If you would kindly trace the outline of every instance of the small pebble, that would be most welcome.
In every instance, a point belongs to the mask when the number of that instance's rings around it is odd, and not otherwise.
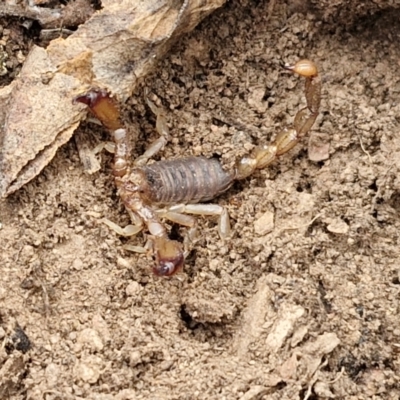
[[[263,236],[272,231],[274,227],[274,215],[271,211],[267,211],[259,218],[254,222],[254,227],[255,233],[261,236]]]

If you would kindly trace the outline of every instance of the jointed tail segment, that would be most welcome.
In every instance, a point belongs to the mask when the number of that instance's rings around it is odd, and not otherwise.
[[[94,89],[75,98],[73,102],[86,104],[91,111],[111,133],[115,146],[113,171],[119,194],[129,213],[134,224],[122,229],[108,220],[107,224],[122,235],[132,235],[140,231],[144,223],[153,239],[153,246],[156,264],[153,269],[155,274],[161,276],[169,276],[181,269],[184,263],[184,252],[180,243],[169,238],[165,226],[160,220],[160,213],[156,208],[160,197],[155,198],[155,193],[162,194],[161,198],[176,199],[178,203],[162,211],[161,216],[189,227],[189,239],[195,239],[196,220],[186,213],[220,216],[219,233],[222,238],[229,236],[230,231],[228,214],[222,206],[210,204],[190,204],[207,200],[227,190],[234,180],[247,178],[256,170],[266,167],[274,161],[276,157],[289,151],[308,133],[318,116],[321,98],[321,81],[315,64],[308,60],[302,60],[291,66],[285,65],[285,69],[305,78],[305,94],[307,106],[297,112],[292,128],[281,131],[272,143],[258,146],[247,156],[237,162],[235,170],[230,173],[224,171],[221,165],[214,159],[206,159],[202,157],[191,157],[183,159],[152,163],[151,168],[146,166],[147,161],[165,146],[170,137],[164,112],[148,99],[148,105],[157,117],[157,129],[161,137],[153,143],[142,156],[131,163],[127,134],[120,121],[120,113],[116,102],[106,91]],[[173,178],[174,168],[179,176],[188,176],[187,181],[175,182]],[[191,173],[194,178],[204,176],[203,183],[196,183],[196,179],[190,178]],[[150,180],[149,173],[153,174]]]
[[[307,103],[306,107],[297,112],[292,128],[285,129],[280,132],[272,143],[259,146],[255,148],[249,156],[242,159],[237,163],[236,179],[242,179],[251,175],[255,170],[264,168],[272,163],[276,157],[281,155],[292,149],[299,141],[302,137],[306,135],[313,125],[318,115],[321,96],[321,80],[318,74],[318,70],[314,63],[308,60],[301,60],[292,66],[285,65],[284,68],[306,79],[305,90],[305,94]]]

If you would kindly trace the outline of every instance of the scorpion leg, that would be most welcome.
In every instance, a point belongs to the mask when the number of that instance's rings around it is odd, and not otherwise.
[[[226,209],[222,206],[215,204],[186,204],[181,212],[189,214],[199,215],[218,216],[218,232],[221,239],[227,239],[230,235],[231,232],[229,215]]]
[[[146,98],[146,102],[151,110],[156,116],[156,130],[161,136],[157,139],[149,146],[145,152],[134,161],[134,166],[142,166],[147,164],[148,160],[164,148],[167,143],[170,139],[169,129],[167,125],[166,117],[165,112],[162,108],[157,107],[152,101]]]
[[[305,90],[305,94],[307,106],[299,111],[296,115],[293,128],[285,129],[279,133],[274,141],[267,145],[263,145],[256,147],[250,155],[241,159],[236,166],[236,179],[244,179],[253,173],[256,169],[260,169],[266,167],[274,161],[276,157],[285,153],[292,149],[302,137],[306,135],[313,125],[318,115],[321,98],[321,82],[316,65],[312,62],[308,60],[301,60],[292,66],[285,65],[285,69],[294,73],[306,79]]]
[[[119,235],[122,236],[126,237],[133,236],[139,233],[143,228],[142,224],[138,225],[134,225],[130,224],[126,226],[123,228],[117,224],[106,218],[101,219],[102,224],[103,223]]]
[[[110,153],[115,153],[115,145],[113,142],[109,141],[105,142],[102,142],[95,146],[92,151],[93,151],[94,154],[98,154],[105,150]]]
[[[198,238],[198,232],[197,219],[189,214],[200,215],[215,216],[219,216],[218,225],[218,232],[221,239],[223,240],[229,237],[231,232],[229,215],[226,209],[220,205],[212,204],[178,204],[162,210],[158,210],[157,213],[160,217],[189,228],[184,237],[184,254],[185,258],[190,252]]]
[[[132,211],[128,210],[132,223],[128,225],[123,228],[117,224],[106,218],[101,219],[101,222],[106,225],[120,236],[128,237],[137,235],[138,233],[142,231],[143,227],[143,222],[141,218],[136,214]]]
[[[229,215],[226,209],[222,206],[215,204],[180,204],[169,207],[165,210],[161,210],[159,211],[163,218],[165,218],[171,221],[190,228],[188,235],[190,240],[192,241],[196,239],[197,222],[196,218],[186,215],[189,214],[207,216],[219,216],[218,225],[218,232],[221,239],[223,240],[229,237],[231,232]]]

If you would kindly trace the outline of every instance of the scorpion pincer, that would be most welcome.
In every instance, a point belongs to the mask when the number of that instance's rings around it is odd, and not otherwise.
[[[139,233],[144,223],[152,237],[155,260],[154,273],[159,276],[171,276],[184,266],[184,251],[181,243],[170,239],[167,231],[160,219],[165,218],[189,228],[188,234],[189,240],[195,238],[196,222],[195,218],[186,214],[219,215],[219,235],[225,239],[229,234],[229,218],[225,209],[218,205],[201,203],[211,200],[227,190],[235,180],[243,179],[249,176],[257,169],[264,168],[273,162],[275,158],[291,150],[312,127],[318,115],[321,97],[321,82],[316,65],[308,60],[300,60],[292,66],[285,65],[285,69],[305,78],[305,88],[306,106],[297,112],[292,128],[281,131],[273,142],[255,147],[251,153],[237,162],[233,171],[226,172],[216,158],[191,157],[156,162],[146,166],[148,160],[164,147],[169,139],[169,133],[164,112],[148,99],[147,103],[157,117],[156,128],[160,136],[146,151],[143,155],[131,163],[130,158],[127,133],[120,121],[120,112],[114,99],[104,90],[94,89],[75,98],[73,102],[86,104],[91,111],[111,133],[115,146],[113,170],[116,186],[120,197],[130,215],[134,225],[130,225],[123,230],[108,220],[107,224],[121,234],[130,235]],[[160,206],[167,207],[160,211]]]

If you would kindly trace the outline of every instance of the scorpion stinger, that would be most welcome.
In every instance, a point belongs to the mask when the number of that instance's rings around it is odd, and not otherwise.
[[[74,101],[86,104],[96,116],[111,132],[116,147],[113,170],[116,184],[120,197],[131,216],[132,222],[137,224],[130,229],[122,229],[110,221],[106,221],[107,225],[122,235],[131,235],[139,232],[145,224],[153,239],[153,246],[156,264],[153,270],[158,276],[169,276],[175,273],[184,265],[184,254],[180,242],[169,239],[166,229],[159,218],[166,218],[189,228],[189,242],[196,237],[196,219],[186,214],[211,215],[219,216],[219,235],[224,239],[230,235],[229,217],[223,206],[200,203],[211,200],[227,190],[235,180],[244,179],[258,169],[264,168],[273,162],[276,157],[289,151],[306,135],[313,125],[318,115],[321,98],[321,82],[316,65],[308,60],[302,60],[291,66],[285,65],[285,69],[305,78],[305,94],[307,106],[297,112],[292,128],[282,130],[271,143],[257,146],[250,155],[238,161],[233,172],[226,172],[216,158],[192,157],[156,162],[150,165],[145,165],[148,160],[164,147],[169,139],[169,134],[164,111],[147,99],[148,105],[157,117],[156,127],[161,136],[131,166],[129,158],[127,131],[120,125],[118,108],[115,102],[104,90],[92,90],[85,94],[77,97]],[[159,206],[168,207],[160,210]]]

